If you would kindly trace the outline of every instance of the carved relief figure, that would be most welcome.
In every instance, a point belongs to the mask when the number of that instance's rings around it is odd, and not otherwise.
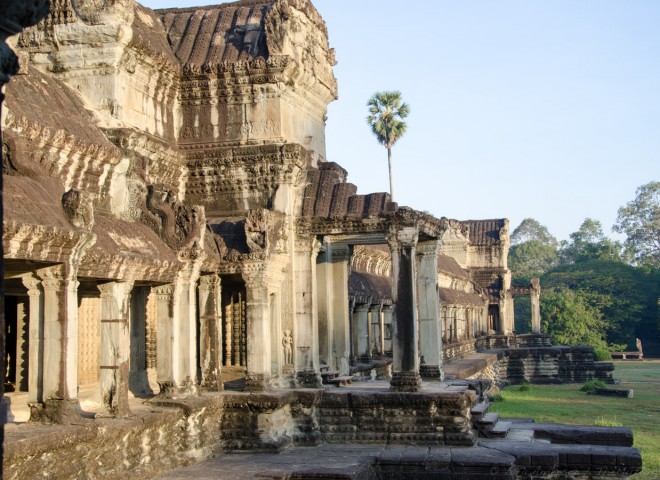
[[[268,210],[262,209],[249,210],[245,223],[245,232],[247,245],[251,253],[265,253],[268,246],[268,238],[269,214]]]
[[[68,219],[74,227],[83,229],[87,231],[91,231],[94,225],[94,207],[92,198],[90,194],[73,189],[63,193],[62,200],[62,207]]]
[[[282,340],[283,349],[284,353],[284,365],[293,365],[292,353],[293,339],[291,335],[291,330],[284,330],[284,336]]]
[[[146,204],[149,213],[155,218],[156,228],[163,241],[169,246],[175,250],[192,245],[200,236],[202,223],[198,217],[198,212],[194,206],[185,205],[175,200],[171,191],[161,186],[149,185]]]

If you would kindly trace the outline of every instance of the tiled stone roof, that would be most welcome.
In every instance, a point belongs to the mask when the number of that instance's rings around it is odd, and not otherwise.
[[[506,226],[506,219],[490,219],[486,220],[472,220],[462,221],[461,223],[469,227],[469,236],[470,244],[475,245],[496,245],[501,244],[501,240],[500,231]]]
[[[442,306],[449,305],[470,305],[483,306],[487,303],[485,298],[476,293],[469,293],[452,289],[440,287],[439,290],[440,301]]]
[[[347,216],[364,217],[377,216],[384,212],[389,201],[389,194],[381,192],[364,195],[357,195],[357,187],[350,183],[343,183],[347,173],[342,167],[333,162],[319,163],[319,168],[309,168],[307,174],[308,185],[305,190],[304,196],[302,216],[308,218],[316,217],[327,218],[342,218]]]
[[[391,303],[392,298],[391,291],[391,280],[387,277],[383,277],[355,271],[350,274],[348,283],[350,296],[359,298],[370,297],[372,302],[376,303],[380,302]]]
[[[247,61],[260,57],[267,57],[268,53],[265,40],[263,20],[273,1],[242,1],[228,4],[184,9],[170,9],[157,11],[161,16],[169,41],[176,56],[182,64],[192,64],[199,65],[229,62]]]
[[[438,254],[438,271],[441,273],[445,273],[453,276],[470,280],[470,278],[466,271],[462,269],[455,259],[450,256],[442,254]]]

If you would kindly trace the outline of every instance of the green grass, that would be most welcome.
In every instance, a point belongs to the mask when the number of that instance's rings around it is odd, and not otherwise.
[[[650,480],[660,478],[660,361],[645,361],[643,362],[614,362],[616,366],[614,377],[622,383],[614,387],[634,390],[634,398],[630,399],[588,395],[580,391],[581,384],[561,385],[534,385],[530,391],[521,391],[519,386],[511,386],[501,392],[504,401],[492,404],[489,410],[500,413],[503,417],[528,417],[540,422],[592,425],[621,425],[632,428],[634,435],[634,447],[641,449],[643,460],[643,471],[631,478],[635,480]]]

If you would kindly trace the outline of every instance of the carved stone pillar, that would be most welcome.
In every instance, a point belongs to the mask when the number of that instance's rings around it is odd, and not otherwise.
[[[319,347],[319,358],[320,364],[324,364],[328,366],[332,369],[336,368],[332,347],[333,343],[332,320],[332,293],[331,258],[326,244],[325,249],[322,249],[317,257],[317,264],[316,268],[317,278],[318,323],[319,335],[318,339]]]
[[[180,272],[175,285],[173,301],[173,361],[172,365],[174,382],[179,394],[197,394],[197,337],[196,320],[197,316],[196,307],[196,275],[195,270],[190,263],[185,269]]]
[[[134,287],[130,296],[130,335],[129,388],[132,393],[137,396],[147,396],[153,393],[149,384],[147,369],[147,307],[149,287]]]
[[[37,405],[43,403],[43,367],[44,328],[43,305],[43,294],[40,280],[30,273],[22,278],[24,286],[27,288],[29,299],[29,311],[28,315],[29,321],[29,338],[28,401],[30,408],[38,408]]]
[[[350,245],[331,243],[329,247],[331,262],[332,286],[331,292],[332,304],[331,316],[332,332],[332,351],[336,364],[336,368],[344,375],[348,375],[350,368],[350,314],[348,283],[350,272],[350,260],[352,253],[352,249]]]
[[[357,362],[366,363],[370,362],[372,358],[370,340],[370,328],[368,314],[370,305],[366,304],[357,304],[353,313],[354,327],[356,334],[356,352]]]
[[[384,353],[387,355],[392,355],[392,332],[393,324],[392,326],[393,306],[391,305],[383,305],[382,309],[383,333],[383,343]]]
[[[417,244],[417,295],[419,322],[420,353],[422,361],[420,368],[420,373],[423,378],[442,379],[442,346],[440,312],[438,288],[438,254],[440,245],[439,241],[435,240]]]
[[[200,278],[198,290],[199,318],[200,318],[199,341],[201,380],[201,385],[205,390],[214,391],[220,391],[224,389],[221,377],[222,352],[221,335],[222,324],[221,311],[221,285],[220,278],[216,275],[205,275]]]
[[[31,409],[31,419],[57,423],[62,423],[79,417],[79,402],[77,397],[78,321],[78,307],[77,294],[78,282],[73,274],[66,275],[64,266],[58,266],[37,271],[43,288],[43,349],[42,402]]]
[[[321,383],[319,368],[318,327],[318,319],[316,275],[316,258],[321,245],[315,237],[304,237],[296,239],[295,262],[295,295],[296,327],[295,338],[296,352],[295,359],[297,384],[304,387],[320,387]]]
[[[369,311],[370,333],[370,341],[372,356],[380,357],[384,354],[383,345],[383,329],[381,312],[382,308],[382,304],[375,304],[370,307]]]
[[[126,416],[130,414],[128,402],[129,372],[129,347],[130,343],[129,324],[130,293],[133,286],[133,282],[111,282],[97,285],[100,292],[101,304],[100,320],[101,324],[100,367],[100,382],[103,411],[96,415],[103,417],[115,417]]]
[[[399,227],[394,233],[389,236],[388,241],[392,254],[392,294],[395,307],[393,325],[393,375],[390,384],[393,391],[420,391],[422,386],[419,370],[418,327],[417,314],[416,287],[416,266],[415,255],[418,233],[416,227]]]
[[[156,287],[151,290],[155,295],[156,300],[157,346],[156,362],[157,378],[157,382],[160,388],[160,394],[166,394],[170,392],[174,386],[173,367],[173,302],[174,286],[170,284]]]
[[[246,287],[247,319],[247,377],[245,390],[255,392],[268,390],[270,386],[271,368],[270,316],[268,284],[266,276],[262,270],[252,272],[244,272],[243,277]]]
[[[540,279],[534,277],[531,281],[530,295],[531,309],[531,327],[532,333],[537,334],[541,334],[540,302]]]

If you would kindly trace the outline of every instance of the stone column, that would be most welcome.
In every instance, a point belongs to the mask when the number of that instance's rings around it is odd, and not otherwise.
[[[383,305],[379,304],[371,305],[369,312],[370,322],[370,334],[371,336],[370,341],[372,357],[375,356],[381,357],[383,353],[383,331],[381,311]]]
[[[540,291],[541,291],[539,278],[532,278],[531,281],[530,295],[531,309],[531,318],[532,334],[541,334],[540,302]]]
[[[390,384],[393,391],[419,391],[423,388],[419,370],[418,325],[417,314],[416,287],[416,266],[415,255],[418,233],[416,227],[399,227],[394,233],[389,236],[388,241],[392,254],[392,295],[395,306],[393,324],[393,375]]]
[[[31,409],[31,418],[56,423],[60,423],[79,418],[79,402],[77,397],[78,321],[78,302],[77,295],[78,281],[72,273],[67,273],[63,265],[39,270],[37,274],[42,281],[43,293],[43,365],[42,402],[39,407]]]
[[[265,272],[256,270],[242,273],[246,288],[247,326],[247,377],[245,390],[255,392],[268,390],[270,388],[271,366],[270,316],[268,284]]]
[[[332,286],[331,294],[332,300],[331,322],[332,326],[332,349],[336,364],[336,368],[340,371],[341,375],[349,375],[350,369],[350,315],[348,280],[350,272],[350,261],[352,254],[352,247],[346,244],[330,243],[329,248],[331,258]]]
[[[100,292],[101,304],[100,320],[101,324],[100,367],[100,382],[103,411],[96,415],[100,417],[115,417],[126,416],[130,414],[128,401],[129,363],[129,347],[130,343],[129,328],[129,317],[130,295],[133,286],[133,282],[112,282],[96,285]]]
[[[147,370],[147,341],[146,337],[147,327],[146,311],[147,299],[149,291],[149,287],[135,287],[132,291],[130,297],[130,335],[129,388],[132,393],[137,396],[147,396],[153,393],[149,384]]]
[[[359,363],[367,363],[371,361],[370,328],[368,315],[370,304],[356,304],[353,316],[354,320],[354,328],[356,332],[356,358]]]
[[[295,261],[295,307],[296,317],[294,342],[296,346],[295,364],[297,381],[300,386],[313,388],[322,385],[319,370],[318,325],[317,291],[316,284],[316,258],[321,244],[313,237],[301,237],[296,240]]]
[[[318,325],[319,335],[318,339],[319,347],[319,362],[326,365],[332,369],[336,368],[333,352],[332,309],[332,277],[330,256],[326,248],[322,249],[317,257],[317,262],[316,269],[317,275]]]
[[[196,394],[197,361],[196,306],[196,278],[192,278],[194,274],[191,264],[180,272],[175,285],[173,302],[174,306],[173,329],[173,377],[175,385],[179,393],[190,394]]]
[[[160,394],[168,394],[173,389],[174,385],[173,368],[173,302],[174,286],[171,284],[152,288],[156,301],[156,327],[157,350],[156,359],[157,381],[160,388]]]
[[[222,354],[221,333],[222,326],[221,307],[221,285],[220,278],[216,275],[205,275],[200,278],[198,290],[199,318],[200,316],[199,342],[201,377],[201,385],[205,390],[214,391],[220,391],[224,390],[221,375]]]
[[[425,378],[442,379],[442,345],[440,313],[438,286],[438,254],[441,242],[435,240],[417,244],[417,295],[419,322],[420,354],[423,360],[420,369],[421,376]]]
[[[392,305],[383,305],[382,310],[383,334],[383,345],[384,353],[391,355],[392,353],[392,331],[393,327],[392,323],[393,307]]]
[[[40,280],[36,278],[32,273],[24,276],[22,280],[24,285],[27,289],[29,298],[29,334],[28,389],[28,404],[32,410],[33,408],[38,409],[38,405],[43,402],[43,368],[44,328],[43,305],[43,294]]]

